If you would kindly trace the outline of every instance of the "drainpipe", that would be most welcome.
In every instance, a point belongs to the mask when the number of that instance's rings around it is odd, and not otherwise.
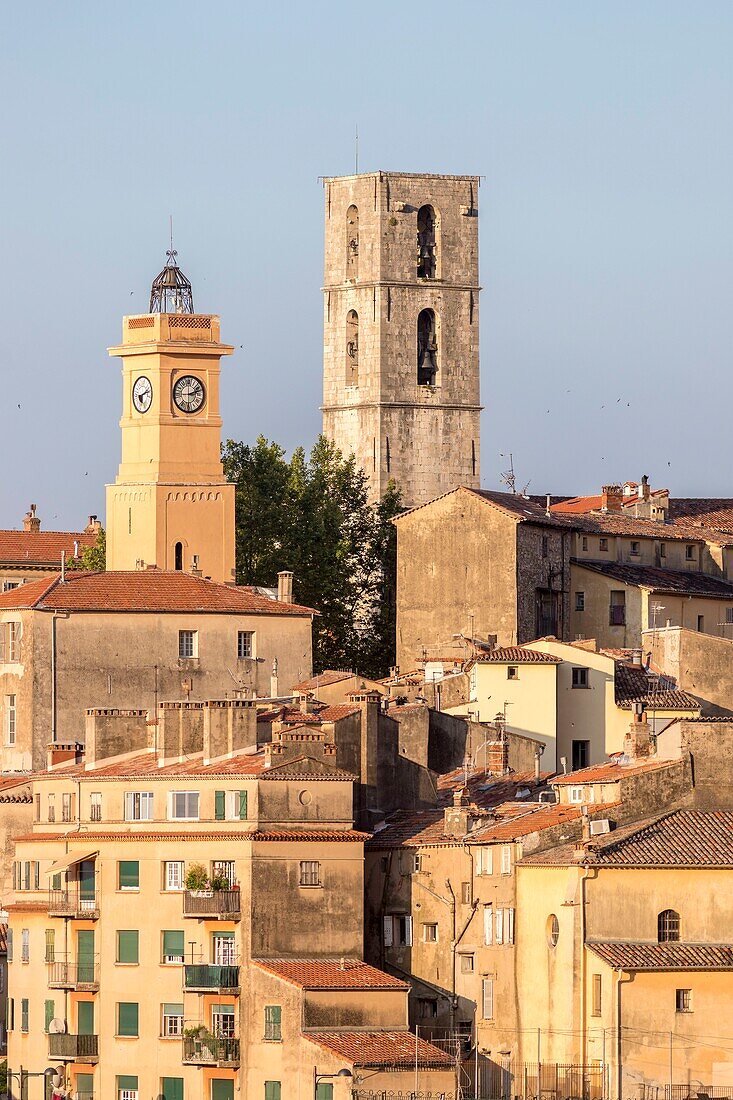
[[[622,983],[629,983],[632,979],[631,973],[624,978],[623,971],[620,967],[616,972],[617,977],[616,983],[616,1084],[618,1097],[622,1098],[622,1026],[621,1022],[622,1018],[621,1005],[621,987]]]
[[[585,949],[586,933],[585,907],[586,903],[586,882],[591,872],[592,868],[583,866],[580,883],[580,924],[579,937],[580,951],[579,1012],[581,1069],[584,1074],[587,1058],[586,1011],[586,953]]]

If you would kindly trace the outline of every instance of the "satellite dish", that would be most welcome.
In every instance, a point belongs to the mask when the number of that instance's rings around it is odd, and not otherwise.
[[[66,1032],[66,1023],[63,1019],[57,1018],[52,1018],[48,1025],[49,1033],[54,1034],[62,1034]]]

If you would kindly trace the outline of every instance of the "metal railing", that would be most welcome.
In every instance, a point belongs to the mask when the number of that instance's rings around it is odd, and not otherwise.
[[[185,890],[183,904],[183,917],[239,920],[241,910],[240,891],[232,889],[206,892]]]
[[[49,1054],[51,1058],[70,1059],[98,1059],[98,1035],[78,1035],[65,1033],[59,1034],[49,1033]]]
[[[87,919],[96,919],[99,915],[99,898],[96,893],[91,895],[81,892],[74,885],[59,889],[49,889],[48,916],[73,917]]]
[[[97,959],[81,960],[69,960],[56,958],[48,963],[48,984],[50,988],[66,988],[84,990],[90,990],[97,989],[99,984],[99,964]]]
[[[192,1063],[205,1065],[228,1066],[238,1066],[240,1061],[240,1041],[236,1038],[207,1036],[205,1037],[185,1036],[183,1044],[183,1063]]]
[[[731,1100],[733,1096],[733,1086],[729,1085],[714,1086],[710,1085],[703,1085],[697,1081],[693,1084],[672,1084],[670,1096],[670,1085],[665,1085],[664,1090],[665,1100],[708,1100]]]
[[[200,991],[239,992],[239,966],[226,965],[187,964],[184,968],[184,990],[189,991]]]
[[[502,1066],[487,1058],[479,1056],[477,1066],[473,1055],[462,1063],[461,1076],[465,1096],[478,1100],[556,1100],[565,1100],[570,1097],[580,1100],[601,1100],[607,1093],[604,1089],[605,1070],[602,1065],[589,1067],[576,1064],[511,1062]]]

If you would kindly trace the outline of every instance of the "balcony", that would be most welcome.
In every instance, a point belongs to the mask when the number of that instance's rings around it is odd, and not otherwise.
[[[238,1068],[240,1064],[240,1044],[239,1039],[206,1035],[202,1036],[184,1036],[182,1064],[214,1066],[218,1068]]]
[[[183,914],[185,918],[193,918],[215,920],[239,920],[241,912],[240,891],[236,890],[200,891],[184,891]]]
[[[49,891],[48,913],[50,917],[58,917],[95,920],[99,918],[99,900],[97,895],[82,894],[79,890],[72,886],[61,889],[53,889]]]
[[[60,959],[56,959],[48,964],[48,988],[64,989],[87,992],[97,992],[99,988],[99,965],[96,959],[71,961]]]
[[[74,1061],[82,1063],[96,1063],[98,1059],[98,1035],[55,1034],[49,1033],[49,1057],[63,1060]]]
[[[187,964],[184,968],[184,991],[189,992],[213,992],[235,994],[239,994],[239,966],[196,964]]]

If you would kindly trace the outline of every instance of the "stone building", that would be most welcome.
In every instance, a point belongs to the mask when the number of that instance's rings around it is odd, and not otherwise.
[[[379,172],[325,179],[324,381],[323,432],[346,455],[353,453],[368,476],[371,499],[379,499],[392,478],[398,483],[406,507],[425,502],[458,485],[480,486],[479,304],[478,265],[478,177]]]

